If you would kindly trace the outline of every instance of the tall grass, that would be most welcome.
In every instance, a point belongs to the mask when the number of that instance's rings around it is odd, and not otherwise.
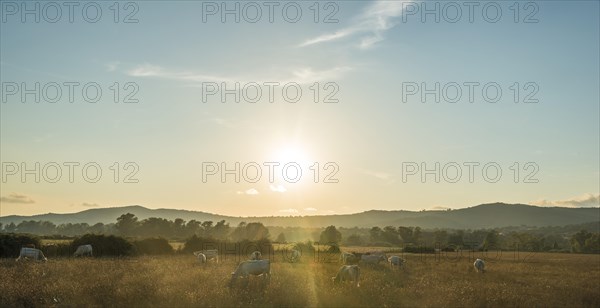
[[[383,265],[371,267],[362,266],[361,285],[358,289],[350,283],[334,285],[331,280],[340,264],[314,262],[312,256],[303,256],[304,261],[296,264],[286,263],[276,258],[272,264],[272,277],[269,284],[253,276],[248,283],[240,282],[230,289],[226,286],[238,261],[230,257],[219,263],[198,264],[193,255],[181,255],[129,258],[74,258],[52,259],[46,263],[24,262],[17,263],[12,259],[0,260],[0,307],[39,306],[114,306],[122,307],[243,306],[271,307],[292,306],[363,306],[378,307],[451,306],[530,307],[535,306],[600,307],[600,255],[538,254],[524,260],[517,260],[508,255],[498,260],[487,259],[485,275],[474,272],[471,259],[463,258],[453,262],[433,257],[406,254],[407,263],[404,269],[393,271]]]

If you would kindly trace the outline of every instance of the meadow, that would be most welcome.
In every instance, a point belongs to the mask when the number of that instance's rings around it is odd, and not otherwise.
[[[486,274],[476,273],[472,265],[475,255],[431,255],[403,254],[407,262],[404,269],[393,271],[383,264],[373,267],[361,266],[360,288],[348,283],[334,285],[331,280],[340,266],[332,255],[328,260],[316,255],[306,254],[300,263],[286,263],[277,252],[272,257],[272,276],[269,284],[256,277],[251,277],[248,283],[239,283],[230,289],[226,286],[239,259],[231,255],[217,263],[199,264],[194,256],[178,254],[169,256],[118,258],[54,258],[45,263],[27,262],[16,263],[14,259],[1,259],[0,267],[0,307],[127,306],[141,307],[236,306],[269,307],[305,306],[312,307],[355,307],[359,306],[380,307],[541,307],[600,307],[600,255],[538,253],[529,255],[505,252],[500,255],[486,255]]]

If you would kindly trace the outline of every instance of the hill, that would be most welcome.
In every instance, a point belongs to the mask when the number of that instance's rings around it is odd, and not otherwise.
[[[24,220],[36,220],[50,221],[56,224],[71,223],[114,223],[119,216],[126,213],[132,213],[141,220],[151,217],[158,217],[173,220],[178,217],[188,221],[194,219],[200,221],[215,221],[225,220],[232,225],[236,225],[242,221],[251,222],[258,221],[267,226],[300,227],[324,227],[330,225],[341,227],[349,227],[398,226],[419,226],[423,228],[447,228],[466,229],[495,228],[511,226],[533,226],[537,227],[552,226],[560,226],[600,221],[600,208],[578,208],[542,207],[520,204],[491,203],[467,208],[448,211],[407,211],[403,210],[391,211],[373,210],[355,214],[287,217],[237,217],[220,215],[197,211],[169,209],[149,209],[138,205],[119,207],[91,209],[75,213],[63,214],[52,213],[30,216],[19,216],[15,215],[0,217],[0,223],[7,224],[11,222],[18,223]]]

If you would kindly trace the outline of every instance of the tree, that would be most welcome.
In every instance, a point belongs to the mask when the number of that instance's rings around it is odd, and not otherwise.
[[[254,222],[246,225],[246,239],[253,241],[268,239],[269,239],[270,236],[268,228],[265,227],[262,223],[258,222]]]
[[[489,232],[488,232],[483,243],[483,245],[484,249],[488,250],[489,249],[498,249],[499,247],[498,242],[499,244],[498,236],[499,236],[497,231],[493,230]]]
[[[326,228],[320,235],[320,243],[323,244],[333,244],[338,245],[342,238],[342,237],[341,233],[337,230],[335,226],[331,225]]]
[[[396,228],[392,226],[385,226],[383,230],[383,234],[382,234],[384,241],[393,244],[399,244],[400,242]]]
[[[276,241],[276,242],[281,243],[286,243],[286,238],[283,232],[282,232],[277,236]]]
[[[133,236],[136,230],[139,225],[138,218],[133,214],[129,213],[121,215],[118,219],[117,217],[117,222],[115,226],[118,231],[123,235],[126,236]]]
[[[94,226],[89,227],[88,231],[95,234],[101,234],[105,232],[105,225],[102,223],[100,222],[93,225]]]
[[[405,227],[402,226],[398,227],[398,232],[404,243],[415,243],[416,245],[413,235],[413,229],[410,227]]]
[[[421,238],[422,232],[421,228],[417,226],[413,230],[413,235],[412,233],[413,241],[416,243],[418,243]]]
[[[437,245],[445,246],[447,244],[447,240],[448,236],[447,231],[443,230],[436,230],[434,233],[434,240]]]
[[[348,236],[346,240],[345,240],[347,245],[358,246],[363,245],[362,240],[360,236],[356,234],[351,234],[353,235]]]
[[[174,236],[177,237],[184,237],[185,235],[185,220],[184,220],[180,218],[176,218],[173,222],[173,229],[172,231]]]
[[[377,227],[372,227],[369,231],[370,238],[372,242],[376,242],[383,241],[383,231],[381,228]]]
[[[464,236],[464,232],[463,230],[459,230],[454,233],[448,236],[448,244],[453,245],[458,247],[462,247],[464,246],[464,242],[463,240]]]
[[[598,233],[593,233],[585,242],[585,251],[591,253],[600,253],[600,234]]]
[[[572,249],[574,252],[593,253],[600,253],[600,233],[591,233],[586,230],[582,230],[572,235],[571,240]]]
[[[189,237],[190,236],[194,235],[199,232],[201,231],[201,222],[200,222],[196,220],[192,220],[188,221],[185,227],[185,235]]]
[[[234,241],[239,241],[243,240],[256,241],[260,240],[269,239],[270,235],[268,230],[263,224],[259,222],[255,222],[246,224],[245,222],[240,222],[234,231],[232,232],[231,237]]]
[[[230,228],[229,223],[226,223],[225,220],[220,220],[213,228],[213,236],[217,239],[221,239],[225,240],[228,236],[230,232]],[[268,229],[267,232],[268,234]]]
[[[171,236],[173,235],[173,222],[163,218],[151,217],[150,218],[144,219],[139,225],[136,230],[135,234],[142,235],[146,237]]]
[[[4,227],[5,232],[10,233],[14,233],[16,231],[17,227],[14,222],[12,222],[8,224]]]

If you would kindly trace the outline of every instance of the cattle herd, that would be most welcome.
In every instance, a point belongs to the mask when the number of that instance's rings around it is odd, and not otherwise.
[[[407,261],[396,255],[388,257],[382,252],[373,252],[362,254],[357,253],[341,252],[339,261],[343,264],[339,269],[335,277],[331,277],[334,283],[349,281],[359,287],[360,271],[359,263],[365,266],[374,266],[387,261],[391,270],[401,269]],[[262,255],[260,251],[254,251],[249,256],[248,260],[240,262],[236,268],[231,274],[230,287],[240,278],[248,278],[251,276],[262,276],[264,281],[269,282],[271,274],[271,262],[267,259],[262,259]],[[16,260],[17,262],[22,259],[32,259],[36,261],[48,261],[41,250],[37,249],[31,244],[21,248],[19,256]],[[217,249],[204,250],[193,252],[200,263],[205,264],[210,260],[219,261],[219,254]],[[93,250],[92,245],[79,245],[74,254],[75,257],[84,256],[93,256]],[[477,273],[485,273],[485,262],[481,259],[476,259],[473,265]],[[288,259],[292,263],[299,262],[301,257],[301,252],[293,248]]]
[[[345,252],[341,252],[339,261],[343,264],[339,269],[335,277],[331,277],[334,283],[350,281],[358,287],[360,286],[360,270],[359,263],[366,266],[372,266],[377,265],[381,262],[388,262],[391,270],[396,270],[402,268],[407,260],[395,255],[388,257],[382,252],[371,252],[363,254]],[[248,278],[251,276],[262,276],[264,281],[269,282],[271,274],[271,263],[269,259],[264,260],[260,251],[254,251],[249,256],[248,260],[240,262],[236,268],[231,274],[232,276],[228,286],[232,287],[238,278]],[[208,260],[212,259],[218,262],[218,251],[215,249],[198,251],[193,253],[198,259],[199,263],[205,264]],[[293,263],[298,262],[301,256],[301,251],[294,249],[291,252],[288,260]],[[485,262],[478,258],[474,263],[474,267],[477,272],[484,272]]]

